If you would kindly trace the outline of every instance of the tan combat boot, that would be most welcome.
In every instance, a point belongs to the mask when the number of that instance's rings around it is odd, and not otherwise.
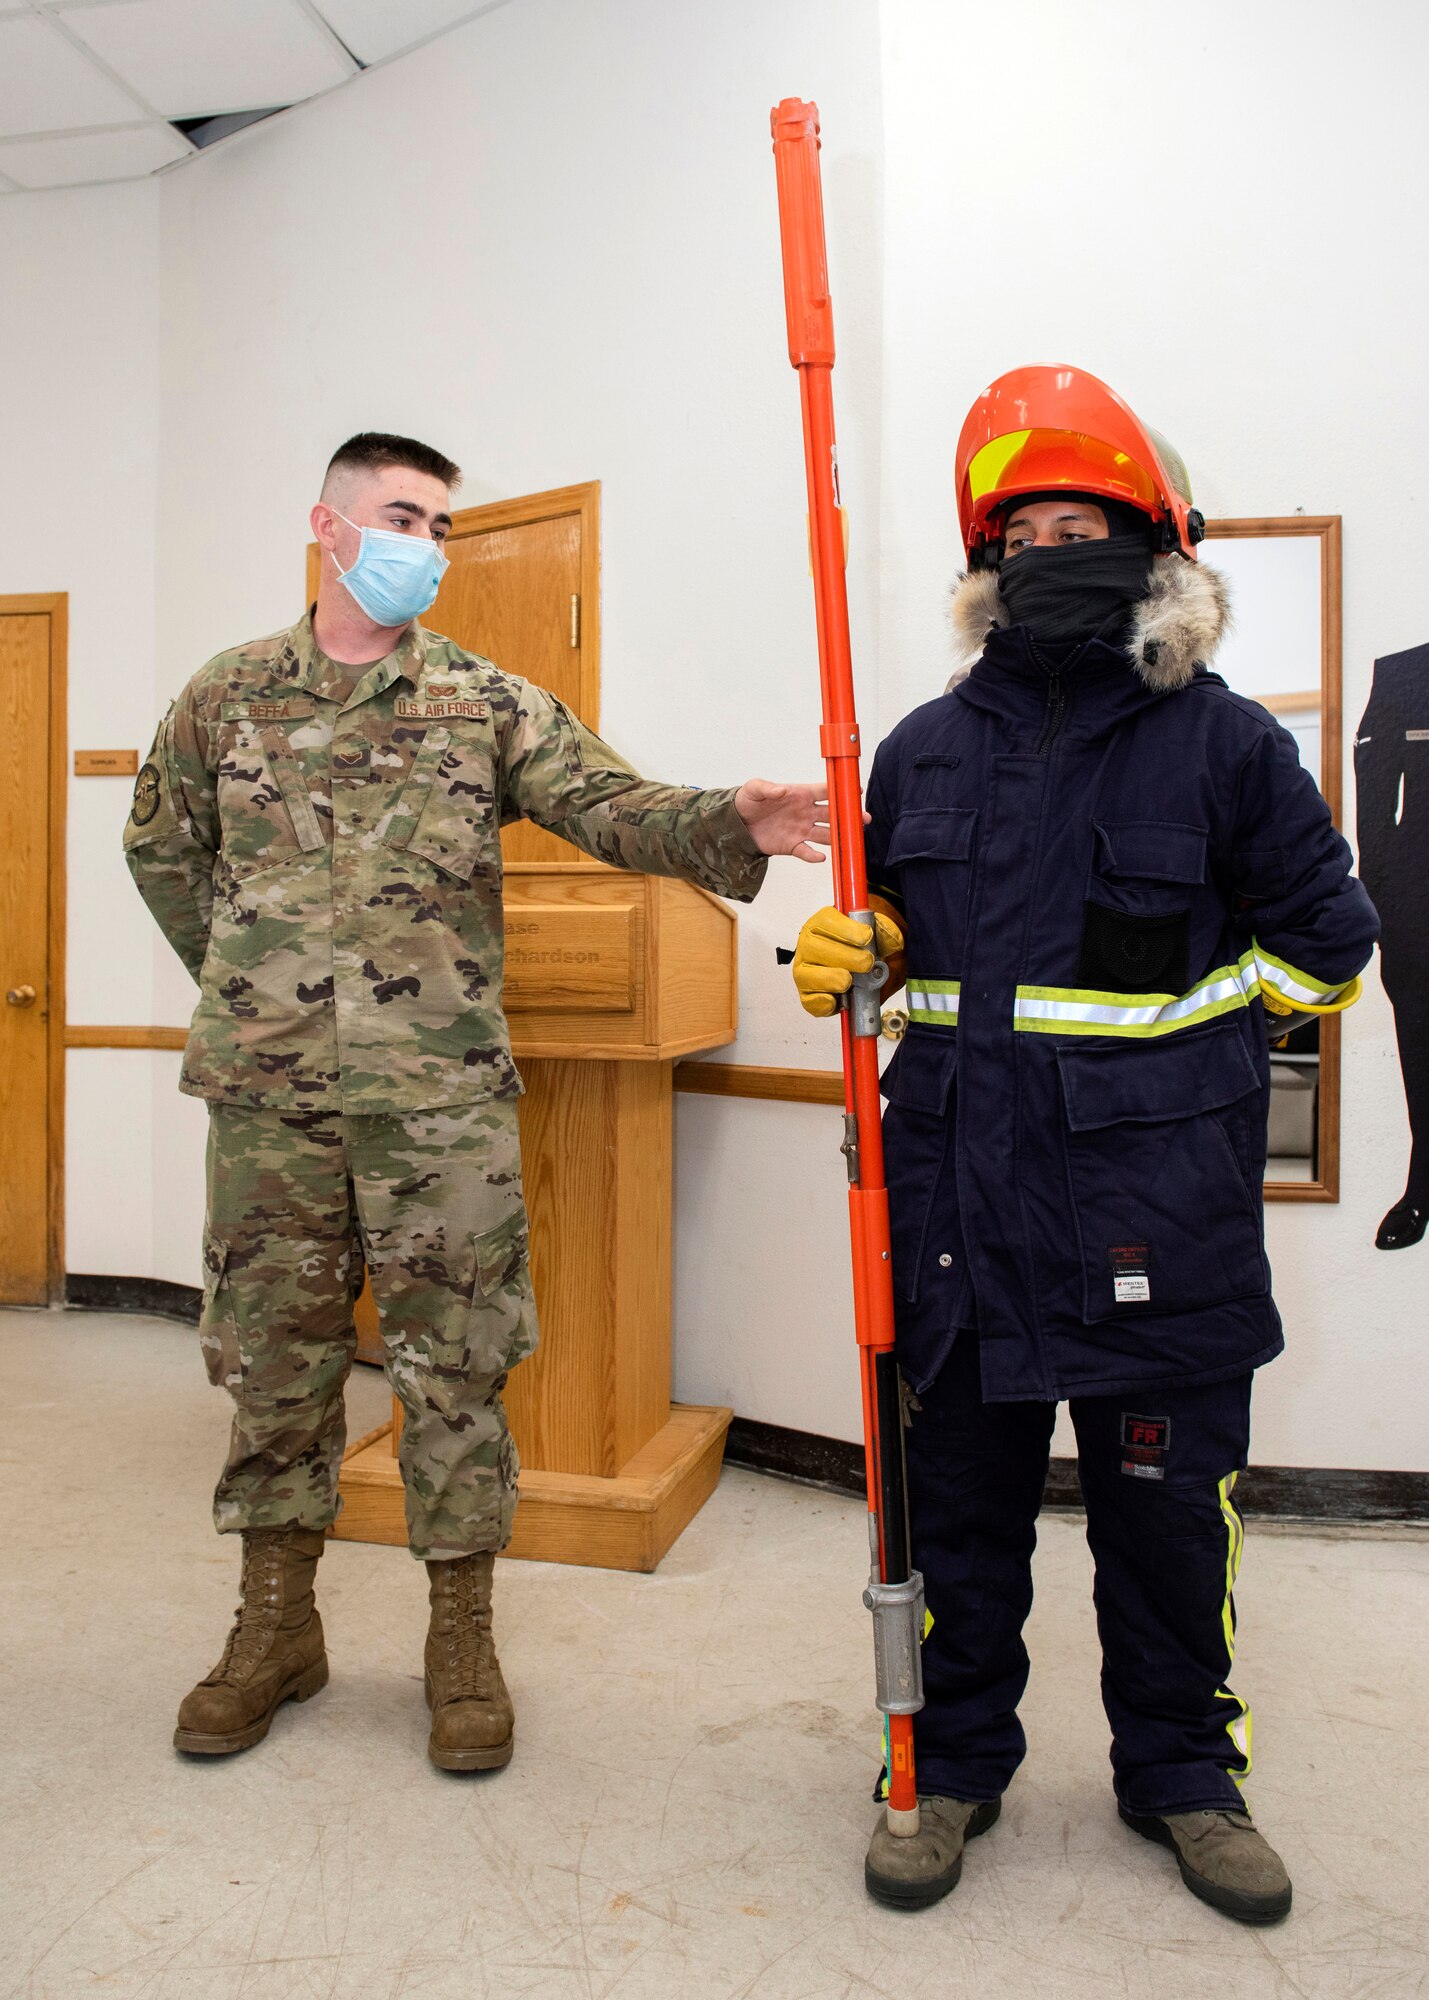
[[[495,1558],[493,1553],[482,1553],[429,1563],[431,1617],[425,1652],[425,1691],[432,1718],[428,1756],[438,1768],[450,1771],[494,1769],[508,1764],[513,1753],[514,1711],[495,1650],[492,1632],[492,1586]]]
[[[1135,1816],[1119,1805],[1121,1819],[1140,1835],[1174,1850],[1185,1887],[1202,1900],[1243,1923],[1268,1924],[1287,1916],[1292,1904],[1292,1884],[1282,1860],[1255,1827],[1247,1810],[1223,1809],[1154,1816]]]
[[[865,1885],[872,1898],[893,1908],[920,1909],[931,1905],[956,1887],[961,1876],[965,1843],[993,1827],[1000,1814],[1001,1800],[974,1802],[943,1796],[919,1794],[920,1826],[912,1836],[896,1836],[889,1831],[886,1816],[881,1813],[865,1861]]]
[[[329,1674],[321,1622],[314,1605],[313,1580],[325,1538],[323,1532],[290,1528],[245,1531],[240,1602],[220,1663],[182,1700],[174,1740],[175,1748],[193,1754],[226,1755],[249,1748],[266,1736],[278,1706],[288,1699],[306,1700],[326,1684]]]

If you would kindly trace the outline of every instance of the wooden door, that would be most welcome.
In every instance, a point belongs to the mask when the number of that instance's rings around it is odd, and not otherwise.
[[[445,548],[450,564],[434,606],[423,616],[423,625],[492,660],[507,673],[528,679],[561,699],[590,727],[599,728],[598,481],[458,511]],[[507,862],[559,861],[566,865],[589,859],[545,830],[523,823],[507,828],[502,846]],[[318,550],[309,545],[308,602],[315,600],[318,577]]]
[[[4,783],[0,788],[0,1022],[0,1097],[5,1131],[0,1173],[0,1304],[41,1305],[58,1293],[62,1274],[60,1231],[63,1095],[63,867],[65,597],[0,597],[0,739],[5,745]]]

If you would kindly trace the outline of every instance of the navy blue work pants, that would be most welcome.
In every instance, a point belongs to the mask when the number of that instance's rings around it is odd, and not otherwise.
[[[1244,1534],[1232,1487],[1248,1456],[1250,1373],[1217,1384],[1070,1400],[1095,1574],[1094,1600],[1103,1656],[1102,1695],[1112,1734],[1111,1759],[1117,1799],[1139,1815],[1242,1806],[1237,1782],[1249,1769],[1250,1712],[1227,1685],[1234,1648],[1233,1586]],[[1032,1601],[1031,1563],[1056,1411],[1054,1402],[983,1402],[976,1334],[959,1333],[946,1366],[912,1412],[906,1436],[913,1561],[923,1573],[932,1625],[923,1646],[926,1706],[914,1721],[919,1790],[973,1801],[1001,1796],[1026,1752],[1026,1739],[1016,1711],[1030,1672],[1022,1632]]]

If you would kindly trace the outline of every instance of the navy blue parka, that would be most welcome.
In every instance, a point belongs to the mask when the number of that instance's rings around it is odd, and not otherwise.
[[[1125,646],[1089,641],[1056,673],[1008,614],[988,573],[962,581],[953,620],[980,657],[940,698],[912,712],[878,748],[867,792],[869,885],[904,914],[910,1026],[885,1074],[885,1137],[900,1366],[916,1392],[935,1379],[960,1329],[976,1329],[986,1398],[1051,1400],[1229,1378],[1270,1360],[1284,1345],[1263,1244],[1262,1181],[1270,1079],[1261,986],[1295,1000],[1331,1003],[1369,959],[1377,917],[1290,734],[1206,667],[1226,622],[1225,587],[1209,566],[1162,558]]]

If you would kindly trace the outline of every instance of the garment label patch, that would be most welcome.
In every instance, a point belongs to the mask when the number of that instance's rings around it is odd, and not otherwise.
[[[1151,1298],[1149,1278],[1149,1254],[1147,1245],[1123,1245],[1109,1247],[1108,1256],[1112,1276],[1114,1299],[1117,1304],[1149,1303]]]
[[[1170,1422],[1167,1417],[1151,1417],[1123,1412],[1121,1419],[1122,1474],[1143,1479],[1163,1480],[1169,1447]]]
[[[457,698],[426,699],[398,698],[395,703],[396,716],[406,719],[437,719],[464,718],[484,721],[489,716],[489,704],[485,701]]]
[[[1429,741],[1429,729],[1407,729],[1405,733],[1406,740],[1413,742]]]

